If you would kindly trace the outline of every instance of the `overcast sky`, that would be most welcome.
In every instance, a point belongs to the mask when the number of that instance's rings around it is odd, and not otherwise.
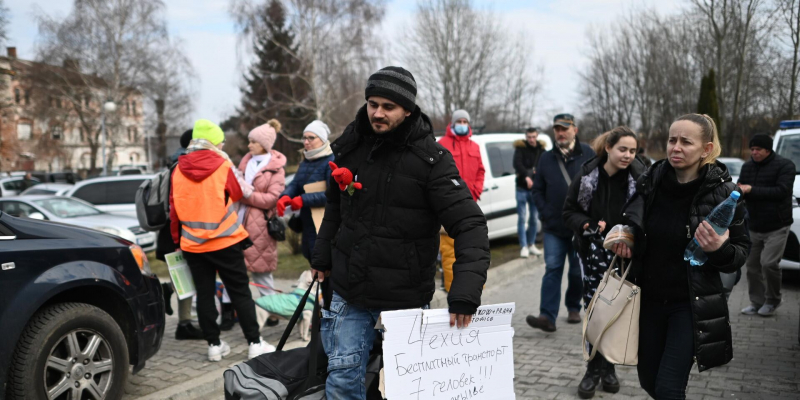
[[[588,29],[611,29],[611,22],[633,8],[653,8],[663,13],[672,13],[685,5],[683,0],[476,0],[478,7],[490,10],[504,20],[504,26],[513,31],[523,31],[530,40],[531,61],[544,67],[543,91],[538,103],[534,123],[544,125],[552,112],[571,112],[580,116],[579,73],[585,62],[584,53],[588,51],[586,38]],[[233,23],[227,12],[228,0],[165,0],[170,31],[184,40],[186,52],[192,61],[199,76],[198,98],[195,105],[194,118],[206,118],[219,122],[230,115],[240,100],[239,86],[242,69],[248,60],[240,54]],[[52,15],[67,15],[72,5],[71,0],[6,0],[6,6],[12,11],[8,45],[17,47],[18,57],[25,59],[34,59],[37,30],[33,14],[37,7]],[[412,24],[416,1],[387,0],[387,11],[383,28],[385,35],[395,40],[402,40],[404,30]],[[397,63],[389,47],[387,63]]]

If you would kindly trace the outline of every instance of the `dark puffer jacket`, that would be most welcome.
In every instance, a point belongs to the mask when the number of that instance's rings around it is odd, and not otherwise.
[[[529,190],[525,177],[534,180],[536,168],[541,154],[545,152],[546,142],[539,140],[536,147],[531,146],[526,140],[518,140],[513,143],[514,149],[513,164],[516,174],[516,187],[525,190]]]
[[[330,180],[331,172],[328,163],[334,159],[333,154],[314,160],[304,160],[300,163],[297,171],[292,181],[286,185],[284,191],[279,198],[285,195],[293,198],[300,195],[303,201],[303,206],[300,212],[300,218],[303,226],[302,233],[302,253],[310,262],[317,235],[316,227],[313,221],[311,209],[326,206],[326,197],[324,192],[312,193],[305,193],[304,186],[311,183]]]
[[[745,218],[745,208],[742,201],[737,207],[733,221],[729,228],[730,237],[719,250],[708,254],[708,261],[701,267],[692,267],[686,262],[689,279],[689,290],[693,317],[695,356],[700,371],[726,364],[733,358],[731,329],[727,303],[720,278],[719,272],[731,273],[737,271],[744,264],[749,253],[750,240]],[[648,214],[652,212],[670,213],[670,210],[655,210],[651,208],[656,191],[669,165],[665,159],[657,162],[641,176],[637,183],[637,193],[625,207],[623,216],[628,225],[633,225],[636,231],[633,266],[628,278],[635,282],[637,277],[645,266],[640,263],[648,247],[647,234],[642,228]],[[736,189],[724,164],[717,162],[702,168],[700,173],[703,182],[692,203],[688,224],[693,238],[697,228],[714,207],[721,203]],[[683,248],[677,249],[658,249],[658,251],[671,251],[684,252]]]
[[[330,282],[333,289],[348,302],[367,308],[400,309],[421,307],[431,301],[434,291],[435,264],[439,247],[439,230],[441,225],[455,241],[454,279],[448,298],[450,311],[459,314],[474,314],[481,301],[482,291],[490,261],[488,231],[485,217],[459,174],[452,156],[445,148],[435,142],[430,121],[417,107],[394,132],[384,135],[374,135],[364,106],[332,147],[337,165],[350,169],[363,188],[350,195],[331,180],[328,187],[326,212],[315,245],[312,268],[323,271],[331,270]]]
[[[608,177],[603,169],[608,156],[593,157],[583,165],[579,176],[574,179],[568,193],[563,210],[563,218],[566,225],[575,232],[574,239],[575,247],[582,257],[588,257],[589,243],[583,235],[583,226],[587,223],[595,227],[600,220],[606,221],[606,228],[602,235],[603,237],[613,226],[622,222],[622,209],[626,202],[631,199],[635,192],[635,182],[644,172],[645,166],[638,158],[634,158],[626,170],[620,171],[612,177]]]
[[[566,226],[562,217],[563,209],[569,187],[560,168],[559,163],[564,160],[563,154],[558,147],[554,146],[552,150],[543,153],[540,158],[532,192],[534,201],[539,213],[539,219],[543,222],[543,232],[570,240],[574,232]],[[584,163],[595,156],[595,152],[587,145],[582,143],[576,138],[574,150],[570,157],[565,161],[565,167],[572,181],[579,174]]]
[[[738,182],[744,184],[753,186],[751,191],[744,195],[750,217],[749,228],[755,232],[764,233],[774,231],[792,224],[792,204],[793,188],[796,175],[796,167],[792,161],[773,152],[761,162],[757,163],[751,159],[743,165]]]

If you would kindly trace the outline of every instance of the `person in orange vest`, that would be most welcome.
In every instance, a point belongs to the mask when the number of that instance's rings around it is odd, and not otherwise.
[[[445,136],[438,141],[442,146],[449,150],[453,157],[460,175],[465,182],[473,198],[477,202],[482,194],[485,174],[485,168],[483,164],[479,145],[470,139],[472,135],[470,123],[470,116],[466,110],[457,110],[453,113],[451,124],[447,126]],[[454,240],[442,228],[440,238],[440,252],[442,256],[442,265],[445,290],[449,292],[453,277],[453,265],[456,260],[454,245]]]
[[[248,239],[247,231],[238,221],[237,209],[239,200],[252,194],[252,186],[244,184],[243,179],[226,153],[221,150],[225,141],[224,133],[218,126],[207,120],[202,119],[195,122],[191,141],[185,155],[179,157],[178,164],[173,172],[170,202],[171,233],[174,242],[179,245],[191,271],[197,293],[197,308],[199,324],[208,343],[208,359],[215,363],[230,353],[230,345],[219,339],[220,329],[216,322],[218,314],[215,303],[216,277],[218,272],[227,290],[238,316],[241,328],[249,344],[248,357],[252,358],[276,350],[260,337],[254,302],[249,287],[249,281],[243,252]]]

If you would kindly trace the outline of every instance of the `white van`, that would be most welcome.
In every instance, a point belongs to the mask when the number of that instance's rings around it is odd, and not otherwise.
[[[480,146],[482,160],[486,171],[485,175],[483,192],[478,203],[485,215],[488,223],[489,239],[517,235],[516,190],[516,175],[513,165],[514,148],[513,143],[518,140],[525,140],[525,134],[495,133],[497,134],[488,134],[474,135],[470,138]],[[547,144],[546,150],[551,150],[553,141],[545,134],[539,133],[538,138]]]
[[[796,173],[800,174],[800,120],[793,121],[782,121],[779,128],[774,137],[773,149],[777,154],[794,162],[797,169]],[[800,179],[796,178],[794,183],[793,192],[793,220],[783,257],[780,263],[780,268],[787,269],[800,270],[800,241],[797,240],[800,236],[800,209],[797,198],[800,197]]]

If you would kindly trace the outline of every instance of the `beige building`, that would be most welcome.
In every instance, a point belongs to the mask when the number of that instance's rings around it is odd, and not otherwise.
[[[63,66],[56,68],[36,62],[18,59],[15,47],[8,47],[6,57],[0,57],[0,171],[42,171],[53,172],[70,170],[86,175],[91,167],[91,139],[100,132],[102,109],[101,99],[105,98],[105,81],[95,76],[88,76],[81,73],[77,62],[65,62]],[[149,160],[145,145],[146,139],[143,111],[143,99],[140,93],[132,91],[116,107],[116,111],[107,115],[106,157],[113,157],[112,171],[121,165],[149,165]],[[102,170],[102,149],[101,140],[96,140],[97,151],[95,169]],[[56,87],[61,82],[67,82],[61,87]]]

